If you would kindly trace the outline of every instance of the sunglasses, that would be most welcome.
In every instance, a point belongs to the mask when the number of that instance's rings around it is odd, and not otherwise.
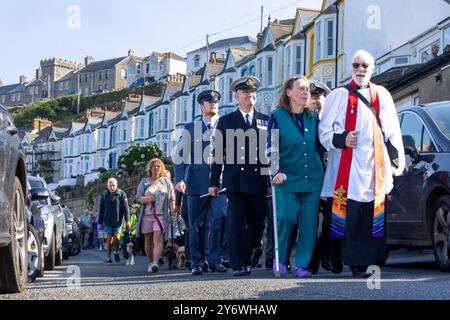
[[[361,65],[364,69],[368,69],[369,65],[364,63],[352,63],[352,65],[354,69],[358,69]]]

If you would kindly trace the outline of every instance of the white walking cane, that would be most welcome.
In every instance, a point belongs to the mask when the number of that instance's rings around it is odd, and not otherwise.
[[[276,195],[275,186],[271,180],[272,192],[272,202],[273,216],[274,238],[274,245],[275,261],[276,267],[275,271],[275,275],[276,279],[281,277],[280,273],[279,264],[279,254],[278,237],[277,224]],[[287,178],[286,174],[282,174],[283,180],[284,182]]]
[[[276,193],[274,184],[271,181],[272,191],[272,200],[273,218],[274,238],[274,245],[275,263],[276,267],[275,271],[275,275],[276,279],[281,277],[280,273],[279,264],[279,251],[278,242],[277,221],[276,200]]]

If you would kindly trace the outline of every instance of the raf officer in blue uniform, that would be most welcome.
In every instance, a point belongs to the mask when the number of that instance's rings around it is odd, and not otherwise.
[[[221,117],[218,122],[214,135],[214,159],[212,164],[209,193],[213,196],[219,195],[219,180],[223,170],[223,186],[227,191],[229,210],[227,223],[228,241],[231,263],[233,270],[233,276],[243,276],[251,274],[251,257],[253,249],[257,246],[264,228],[264,221],[266,213],[266,198],[268,187],[268,177],[265,172],[266,166],[258,155],[265,151],[267,132],[268,116],[253,109],[256,102],[256,91],[261,82],[255,77],[243,77],[236,80],[230,85],[230,89],[235,92],[235,97],[239,105],[237,110]]]
[[[221,263],[223,244],[225,233],[227,210],[227,199],[225,195],[200,197],[201,195],[208,194],[208,190],[210,175],[210,166],[209,162],[211,149],[210,145],[211,135],[218,118],[218,102],[220,98],[219,92],[212,90],[205,90],[198,95],[197,100],[201,107],[202,119],[185,125],[177,150],[177,155],[183,158],[180,164],[175,165],[175,172],[176,190],[186,194],[188,209],[190,254],[192,266],[192,275],[200,275],[208,271],[226,272],[227,270]],[[206,262],[206,247],[210,249]]]

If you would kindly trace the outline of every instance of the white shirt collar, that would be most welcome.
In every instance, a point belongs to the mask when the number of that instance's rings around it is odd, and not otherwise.
[[[245,122],[246,120],[246,115],[248,114],[250,118],[249,120],[251,124],[252,123],[254,114],[254,110],[253,107],[249,113],[246,113],[239,108],[239,110],[241,113],[244,119]]]

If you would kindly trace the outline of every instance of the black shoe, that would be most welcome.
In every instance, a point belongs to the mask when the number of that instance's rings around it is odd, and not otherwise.
[[[240,268],[238,269],[233,272],[233,276],[246,276],[247,274],[246,269],[244,268]]]
[[[202,270],[205,274],[206,273],[209,271],[209,265],[207,261],[204,261],[202,266]]]
[[[222,262],[222,266],[228,269],[231,268],[231,263],[227,260],[223,260]]]
[[[191,261],[186,261],[185,266],[185,268],[191,271],[192,271],[192,265]]]
[[[164,265],[164,259],[162,258],[161,257],[158,261],[158,266],[161,267]]]
[[[265,264],[265,268],[271,270],[273,269],[273,259],[266,259]]]
[[[371,274],[366,271],[363,270],[367,268],[353,267],[353,265],[350,269],[354,278],[367,278],[371,276],[373,274]]]
[[[337,274],[338,274],[342,273],[343,269],[343,263],[341,262],[331,262],[331,269],[332,273]]]
[[[259,260],[263,253],[263,250],[260,248],[256,248],[258,249],[254,249],[253,252],[251,259],[251,267],[257,267],[259,263]]]
[[[310,267],[310,265],[307,269],[308,271],[315,275],[318,273],[318,268],[314,267]]]
[[[320,261],[321,265],[321,266],[324,270],[328,271],[332,271],[332,268],[330,264],[330,260],[329,259],[325,257],[321,257],[321,263]]]
[[[202,271],[200,267],[196,267],[192,269],[192,275],[202,275]]]
[[[227,268],[226,268],[221,264],[220,264],[216,267],[216,271],[222,273],[223,273],[227,272]]]

